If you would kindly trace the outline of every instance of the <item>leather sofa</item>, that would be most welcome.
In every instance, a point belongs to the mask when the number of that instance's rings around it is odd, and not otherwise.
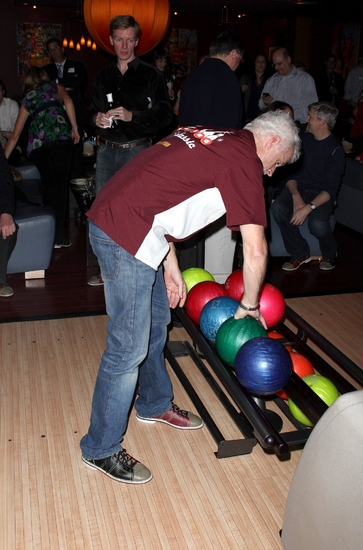
[[[51,208],[42,204],[42,196],[40,184],[40,176],[36,166],[29,164],[16,168],[22,175],[22,181],[15,184],[19,190],[15,214],[14,218],[19,227],[16,245],[8,263],[7,274],[24,272],[26,278],[43,278],[51,260],[53,250],[55,234],[55,219],[53,211]]]
[[[338,195],[337,206],[335,213],[337,221],[343,225],[361,233],[363,233],[363,164],[353,158],[347,157],[345,171],[342,181],[341,187]]]
[[[266,231],[266,238],[268,242],[270,256],[274,257],[277,256],[289,256],[289,254],[286,250],[282,239],[281,232],[275,220],[268,210],[268,227]],[[299,227],[300,231],[302,235],[309,245],[311,255],[314,256],[321,257],[321,253],[318,240],[310,232],[308,228],[308,220],[306,220],[303,225]],[[335,227],[336,219],[334,215],[332,215],[330,221],[332,229]]]

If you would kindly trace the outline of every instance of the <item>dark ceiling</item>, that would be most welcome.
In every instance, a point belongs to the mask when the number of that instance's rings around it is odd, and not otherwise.
[[[170,0],[170,3],[172,12],[176,11],[182,14],[191,14],[220,15],[224,20],[236,21],[238,14],[256,15],[269,13],[283,10],[290,9],[297,3],[302,4],[317,4],[317,0],[305,0],[279,0],[228,0],[228,2],[223,2],[223,0]],[[35,4],[39,7],[64,7],[68,9],[82,9],[83,0],[14,0],[15,5],[31,5]]]
[[[222,21],[236,22],[238,19],[238,15],[249,15],[251,16],[262,15],[274,12],[279,12],[296,9],[296,0],[228,0],[226,3],[221,0],[170,0],[171,7],[172,11],[176,11],[180,13],[215,15],[220,16]],[[318,4],[312,0],[309,2],[304,2],[305,5],[314,5]],[[302,8],[302,0],[299,7]]]
[[[285,17],[290,14],[297,15],[325,15],[330,18],[335,17],[340,21],[343,15],[345,19],[350,18],[358,21],[362,15],[363,0],[344,0],[344,9],[342,0],[228,0],[224,2],[220,0],[170,0],[171,12],[194,15],[201,14],[220,17],[221,22],[236,23],[239,15],[255,16],[273,13],[278,17]],[[14,5],[31,5],[35,4],[39,7],[64,7],[67,11],[74,10],[82,11],[83,0],[14,0]]]

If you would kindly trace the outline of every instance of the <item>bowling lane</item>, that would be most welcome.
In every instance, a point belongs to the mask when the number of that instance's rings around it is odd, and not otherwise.
[[[363,369],[363,341],[362,337],[363,321],[363,293],[348,294],[287,299],[286,303],[292,309],[316,330],[319,332],[350,359]],[[308,341],[308,344],[333,366],[334,362],[323,353],[312,343]],[[285,323],[290,326],[289,322]]]

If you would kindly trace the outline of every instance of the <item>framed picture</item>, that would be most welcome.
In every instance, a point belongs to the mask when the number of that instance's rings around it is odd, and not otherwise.
[[[19,78],[23,79],[28,69],[33,66],[41,67],[49,63],[49,57],[45,45],[47,40],[51,37],[61,39],[62,29],[62,24],[24,23],[17,23],[17,48],[18,74]]]
[[[340,23],[335,25],[334,30],[333,45],[332,52],[337,56],[337,65],[335,70],[342,75],[344,79],[345,79],[350,69],[356,66],[358,61],[358,55],[360,39],[360,25],[356,23]]]
[[[168,30],[162,43],[162,47],[167,51],[171,64],[171,69],[177,80],[182,80],[196,67],[197,61],[197,30],[181,29],[177,29],[173,28]]]

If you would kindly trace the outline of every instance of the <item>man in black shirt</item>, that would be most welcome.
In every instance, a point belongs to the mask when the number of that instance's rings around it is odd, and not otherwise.
[[[199,125],[221,128],[242,128],[243,106],[241,89],[235,71],[243,60],[244,48],[238,36],[227,31],[217,36],[212,43],[209,50],[209,56],[190,74],[181,88],[179,114],[179,122],[180,126]],[[232,270],[236,243],[235,238],[225,226],[224,218],[209,226],[206,235],[204,257],[195,261],[212,274],[217,282],[224,283],[226,279]],[[188,250],[188,245],[194,243],[195,236],[189,241],[180,246],[180,263],[183,268],[189,267]],[[196,237],[201,240],[202,235]]]
[[[335,54],[329,54],[326,59],[325,62],[326,69],[318,74],[315,79],[317,92],[319,101],[329,101],[338,107],[344,93],[344,82],[341,74],[337,73],[335,70],[337,64],[337,60]]]
[[[159,128],[166,126],[171,122],[173,114],[164,77],[156,68],[144,62],[135,54],[141,30],[139,25],[131,15],[115,16],[110,23],[110,40],[116,55],[116,60],[110,65],[101,70],[94,81],[91,104],[91,123],[96,126],[99,139],[96,167],[96,194],[115,173],[138,153],[152,144],[152,139]],[[92,286],[103,284],[101,277],[97,275],[87,282]]]

